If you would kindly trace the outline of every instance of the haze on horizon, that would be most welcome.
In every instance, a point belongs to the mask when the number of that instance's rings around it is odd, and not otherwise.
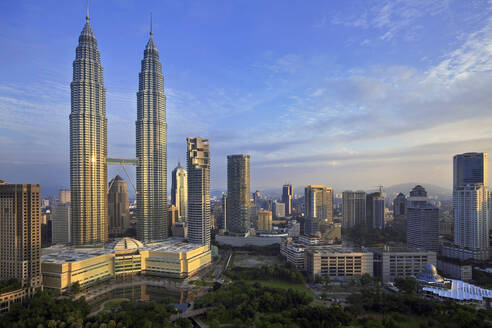
[[[150,10],[154,18],[153,32],[163,66],[167,99],[168,147],[168,176],[179,160],[185,164],[186,136],[209,137],[211,144],[211,189],[226,189],[226,158],[228,154],[246,153],[251,155],[251,190],[278,188],[287,181],[297,187],[312,184],[330,185],[337,189],[367,189],[414,181],[438,185],[450,189],[452,184],[452,155],[465,152],[492,152],[492,1],[311,1],[308,7],[305,2],[263,1],[151,1],[147,2],[94,0],[90,2],[91,24],[98,41],[107,92],[108,150],[110,157],[135,157],[136,96],[140,63],[148,36]],[[12,183],[41,183],[44,195],[69,187],[69,141],[70,85],[75,48],[85,17],[85,1],[22,1],[0,2],[0,178]],[[116,168],[109,168],[108,181],[115,174]]]

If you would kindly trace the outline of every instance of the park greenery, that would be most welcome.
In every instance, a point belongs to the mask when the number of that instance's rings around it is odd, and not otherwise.
[[[84,298],[74,299],[66,297],[62,297],[51,291],[40,291],[25,304],[14,304],[10,312],[3,315],[0,320],[0,328],[119,328],[128,328],[132,327],[151,328],[171,327],[176,328],[192,328],[192,323],[187,319],[180,319],[172,324],[169,319],[171,314],[176,313],[176,309],[169,305],[170,299],[162,303],[150,302],[122,302],[109,311],[105,311],[93,316],[89,316],[91,308]]]
[[[268,266],[264,265],[256,268],[234,267],[224,272],[225,275],[233,280],[277,280],[284,281],[292,283],[304,283],[305,280],[303,275],[297,270],[293,266],[287,265],[278,265]]]
[[[6,280],[0,280],[0,294],[9,292],[20,289],[21,287],[21,282],[18,280],[14,278]]]
[[[405,230],[400,229],[396,224],[387,226],[382,230],[370,227],[364,224],[359,224],[351,228],[343,229],[342,233],[343,235],[343,239],[351,242],[358,246],[375,246],[386,243],[390,242],[401,243],[406,243],[406,234]]]

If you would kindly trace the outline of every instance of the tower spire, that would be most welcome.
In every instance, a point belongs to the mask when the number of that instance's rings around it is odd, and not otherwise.
[[[86,22],[88,23],[90,19],[89,12],[89,0],[86,0]]]
[[[150,14],[150,36],[154,35],[153,34],[152,27],[152,11]]]

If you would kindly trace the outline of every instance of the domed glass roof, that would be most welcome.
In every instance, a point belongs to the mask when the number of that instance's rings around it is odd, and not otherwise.
[[[429,283],[440,283],[444,281],[444,280],[437,272],[437,271],[436,267],[432,264],[427,264],[423,269],[423,271],[418,274],[417,277],[418,280],[423,281]]]
[[[115,243],[113,249],[115,252],[120,251],[136,250],[144,246],[143,243],[135,239],[127,237],[124,237]]]

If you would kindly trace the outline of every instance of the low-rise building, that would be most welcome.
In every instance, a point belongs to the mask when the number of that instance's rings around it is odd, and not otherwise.
[[[42,267],[43,283],[44,287],[64,291],[76,282],[85,287],[122,275],[144,274],[180,278],[188,278],[207,266],[211,264],[211,253],[208,246],[183,242],[182,238],[170,238],[162,242],[146,244],[131,238],[124,238],[100,248],[84,248],[52,247],[43,250]]]
[[[380,278],[383,283],[394,281],[396,277],[408,277],[415,276],[422,271],[422,268],[428,264],[436,265],[436,253],[432,251],[427,251],[415,249],[401,248],[395,248],[385,247],[372,249],[374,256],[374,275],[379,278]]]
[[[7,292],[0,294],[0,314],[9,311],[12,304],[17,303],[22,303],[28,296],[28,290],[26,289],[18,289],[8,292]]]
[[[309,276],[313,279],[317,276],[324,278],[328,276],[333,280],[343,281],[352,278],[361,276],[365,274],[373,275],[373,254],[365,250],[355,251],[351,249],[348,249],[332,247],[333,248],[325,248],[321,249],[317,248],[311,248],[306,251],[306,270]]]
[[[472,260],[463,261],[456,259],[447,258],[443,257],[437,257],[437,269],[439,270],[448,277],[455,279],[466,281],[472,280]]]

